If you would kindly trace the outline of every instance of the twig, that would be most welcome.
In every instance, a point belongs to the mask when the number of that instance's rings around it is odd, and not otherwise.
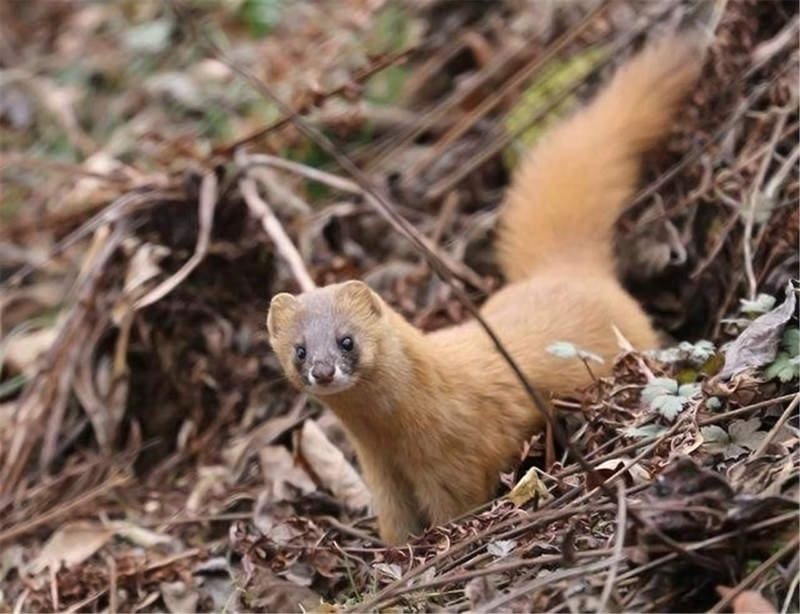
[[[608,2],[597,2],[580,22],[568,30],[540,56],[502,83],[491,95],[487,96],[459,122],[438,139],[427,156],[423,156],[409,171],[409,175],[417,175],[421,170],[422,166],[441,156],[443,151],[472,129],[479,120],[485,116],[507,98],[510,92],[517,91],[533,75],[584,33]],[[511,58],[496,58],[491,67],[496,70],[481,71],[481,78],[475,80],[470,90],[463,92],[458,91],[452,96],[458,100],[470,97],[472,91],[485,86],[485,81],[494,77],[497,69],[507,67],[510,59],[527,49],[527,44],[522,44],[519,48],[511,50]],[[442,188],[437,184],[430,192],[429,198],[433,200],[437,199],[450,190],[454,184],[451,176],[446,178],[446,187]],[[561,92],[563,99],[570,94],[571,90],[584,83],[587,76],[598,67],[594,66],[572,84],[573,88],[565,88],[565,93]],[[550,110],[562,101],[553,97],[548,109],[537,113],[537,119],[542,119]],[[443,105],[430,114],[435,119],[440,112],[448,110],[451,105]],[[466,176],[460,167],[456,174],[456,184]],[[604,60],[608,61],[613,55],[612,51]]]
[[[481,606],[478,611],[483,612],[495,612],[511,601],[518,598],[531,593],[536,590],[559,582],[577,577],[589,575],[603,570],[613,563],[613,559],[607,559],[591,564],[577,568],[570,568],[559,570],[547,575],[541,576],[530,582],[517,587],[510,591]]]
[[[88,611],[87,605],[96,601],[107,593],[109,589],[108,588],[104,588],[69,607],[65,612],[70,614],[80,612],[84,612]]]
[[[301,256],[270,207],[258,194],[255,181],[251,176],[245,175],[239,182],[241,193],[252,214],[261,220],[262,226],[273,241],[278,252],[290,268],[302,291],[314,290],[316,285],[306,267]],[[236,154],[236,162],[244,168],[248,162],[247,155],[240,149]]]
[[[76,509],[115,488],[128,484],[130,479],[127,475],[115,474],[108,478],[105,482],[90,490],[81,494],[73,500],[63,503],[44,513],[0,533],[0,544],[30,532],[43,525],[54,521],[70,513]]]
[[[613,589],[620,563],[623,559],[624,551],[624,545],[627,522],[627,509],[625,495],[625,489],[623,483],[619,481],[617,483],[617,513],[616,540],[612,560],[612,564],[607,574],[606,580],[597,608],[598,614],[608,611],[607,605]]]
[[[108,612],[111,614],[116,614],[118,611],[118,603],[117,586],[118,582],[117,571],[117,566],[115,558],[108,553],[105,558],[108,566],[109,580],[109,588],[108,586],[109,599]]]
[[[156,302],[168,294],[184,281],[188,276],[204,259],[209,249],[215,208],[218,201],[218,181],[215,173],[211,170],[206,172],[202,180],[198,202],[199,212],[199,227],[197,243],[194,252],[188,261],[174,274],[162,282],[134,303],[134,310],[139,310]]]
[[[796,573],[794,572],[792,581],[786,592],[786,597],[781,608],[781,614],[788,614],[789,609],[792,599],[800,584],[800,573]],[[796,572],[797,568],[798,555],[796,554],[793,562],[789,568],[792,569]]]
[[[423,253],[431,254],[433,258],[441,260],[444,266],[457,276],[485,292],[489,291],[484,281],[480,276],[462,262],[458,262],[447,253],[439,249],[433,242],[411,225],[397,213],[386,211],[390,206],[368,188],[363,187],[358,183],[334,174],[265,154],[252,154],[247,157],[250,164],[260,164],[282,169],[295,173],[344,192],[361,196],[397,230],[414,244],[425,246],[417,249]],[[446,274],[443,279],[449,279]],[[431,267],[436,270],[435,266]]]
[[[748,299],[754,300],[757,292],[757,282],[753,267],[752,238],[753,228],[755,224],[756,211],[759,205],[762,205],[767,196],[762,190],[762,186],[765,179],[766,173],[773,158],[777,144],[787,120],[787,113],[782,113],[773,129],[768,148],[763,158],[761,166],[753,183],[754,188],[747,197],[747,208],[744,214],[745,223],[742,240],[745,274],[748,281],[749,291]]]
[[[145,191],[148,187],[126,193],[84,223],[77,229],[51,247],[46,255],[32,264],[26,264],[7,279],[0,285],[0,289],[12,288],[18,285],[28,276],[48,263],[57,255],[63,252],[96,230],[102,225],[120,220],[136,211],[178,197],[175,192],[164,190],[155,190]],[[50,215],[49,219],[55,218],[57,220],[74,216],[72,212],[62,213],[57,212]],[[8,228],[1,228],[0,237],[4,235]]]
[[[722,413],[713,417],[698,421],[698,426],[702,427],[712,425],[721,422],[727,422],[732,418],[737,417],[743,414],[747,414],[755,410],[772,405],[781,403],[796,398],[797,393],[792,393],[769,399],[733,410]]]
[[[343,84],[318,95],[315,100],[316,106],[320,106],[330,97],[341,94],[354,85],[364,81],[376,73],[403,60],[416,49],[413,45],[375,60],[372,64],[359,69]],[[212,156],[229,156],[244,145],[248,143],[261,138],[292,123],[295,119],[295,114],[289,114],[269,125],[231,143],[214,148]],[[303,108],[295,112],[298,116],[310,110]],[[195,21],[188,17],[187,22],[193,26]],[[180,7],[175,2],[172,7]]]
[[[21,395],[9,445],[5,449],[4,462],[0,463],[0,500],[11,493],[17,486],[35,446],[40,439],[44,440],[40,453],[40,467],[44,468],[52,460],[60,427],[60,420],[69,397],[71,384],[77,365],[75,359],[80,349],[79,335],[96,307],[95,299],[102,272],[115,252],[125,232],[119,223],[116,228],[95,254],[91,271],[84,269],[84,281],[78,285],[71,311],[64,317],[56,339],[47,353],[39,373],[57,374],[57,377],[33,377]],[[47,421],[47,431],[41,435],[41,423]]]
[[[783,523],[796,522],[797,511],[792,511],[751,525],[742,529],[738,528],[720,535],[687,545],[687,550],[695,551],[719,544],[727,540],[734,540],[741,539],[743,534],[748,535]],[[673,551],[628,571],[619,576],[618,581],[622,582],[676,559],[679,555]]]
[[[754,460],[761,457],[765,452],[768,447],[791,417],[793,412],[797,407],[800,402],[800,394],[796,394],[779,419],[768,433],[750,459]]]
[[[707,614],[715,614],[724,611],[737,596],[752,586],[768,571],[779,561],[791,551],[797,549],[800,544],[800,535],[795,535],[793,538],[754,570],[732,590],[709,610]]]

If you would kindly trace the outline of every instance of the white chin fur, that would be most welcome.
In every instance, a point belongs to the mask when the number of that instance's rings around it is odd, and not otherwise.
[[[309,381],[306,387],[307,392],[317,396],[321,396],[335,394],[343,391],[351,387],[355,384],[355,378],[343,374],[337,370],[332,382],[328,384],[319,384],[315,382],[313,377],[309,376]]]

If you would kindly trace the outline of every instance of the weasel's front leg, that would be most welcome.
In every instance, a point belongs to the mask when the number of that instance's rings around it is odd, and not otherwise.
[[[415,498],[411,484],[401,473],[385,463],[365,455],[359,454],[366,481],[371,490],[381,538],[392,546],[407,543],[411,535],[420,533],[425,527],[426,522],[422,515],[422,511]]]

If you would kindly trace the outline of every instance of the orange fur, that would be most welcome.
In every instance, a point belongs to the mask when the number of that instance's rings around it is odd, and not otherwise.
[[[549,131],[521,163],[516,172],[499,225],[498,258],[509,282],[530,277],[538,267],[546,267],[568,255],[570,263],[580,262],[613,273],[612,233],[615,222],[632,195],[639,178],[641,154],[667,132],[672,116],[688,90],[699,77],[702,53],[690,34],[665,39],[647,47],[619,70],[608,85],[590,105]]]
[[[362,282],[350,281],[294,296],[282,294],[273,298],[268,318],[271,342],[290,381],[299,388],[307,387],[295,355],[299,345],[328,356],[346,333],[355,339],[359,351],[356,371],[341,373],[342,388],[317,391],[320,400],[340,417],[352,437],[375,502],[382,538],[396,545],[431,524],[440,524],[490,499],[500,474],[513,458],[523,440],[542,427],[542,419],[509,368],[475,321],[425,335],[403,319]],[[570,341],[605,358],[605,365],[591,368],[598,375],[606,375],[618,348],[612,324],[637,348],[654,348],[658,341],[647,316],[614,278],[610,235],[617,216],[634,188],[642,152],[667,130],[674,108],[698,75],[700,55],[686,39],[672,38],[646,50],[623,67],[596,100],[545,135],[517,173],[500,220],[499,257],[510,282],[483,305],[482,314],[530,380],[542,391],[562,396],[589,382],[584,364],[551,356],[545,349],[554,341]]]

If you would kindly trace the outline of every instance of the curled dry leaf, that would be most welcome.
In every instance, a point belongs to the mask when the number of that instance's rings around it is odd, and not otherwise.
[[[637,486],[650,483],[652,479],[651,473],[639,463],[630,464],[632,459],[622,456],[615,459],[610,459],[599,464],[595,469],[595,474],[591,474],[587,476],[586,485],[587,489],[592,489],[600,485],[599,479],[604,481],[628,465],[621,477],[624,479],[627,486]]]
[[[300,434],[297,450],[323,486],[329,489],[337,499],[350,509],[359,510],[368,506],[371,501],[371,496],[362,478],[344,456],[342,452],[327,439],[322,431],[313,420],[306,420]]]
[[[538,495],[539,503],[545,503],[553,498],[547,488],[541,480],[538,474],[538,470],[534,467],[527,471],[525,475],[520,479],[511,491],[507,498],[514,503],[518,507],[523,505]]]
[[[32,561],[25,571],[31,575],[36,575],[47,569],[55,571],[61,568],[62,564],[67,567],[79,564],[90,557],[106,544],[109,539],[114,535],[114,530],[99,523],[79,521],[65,524],[51,536],[44,546],[38,557]]]

